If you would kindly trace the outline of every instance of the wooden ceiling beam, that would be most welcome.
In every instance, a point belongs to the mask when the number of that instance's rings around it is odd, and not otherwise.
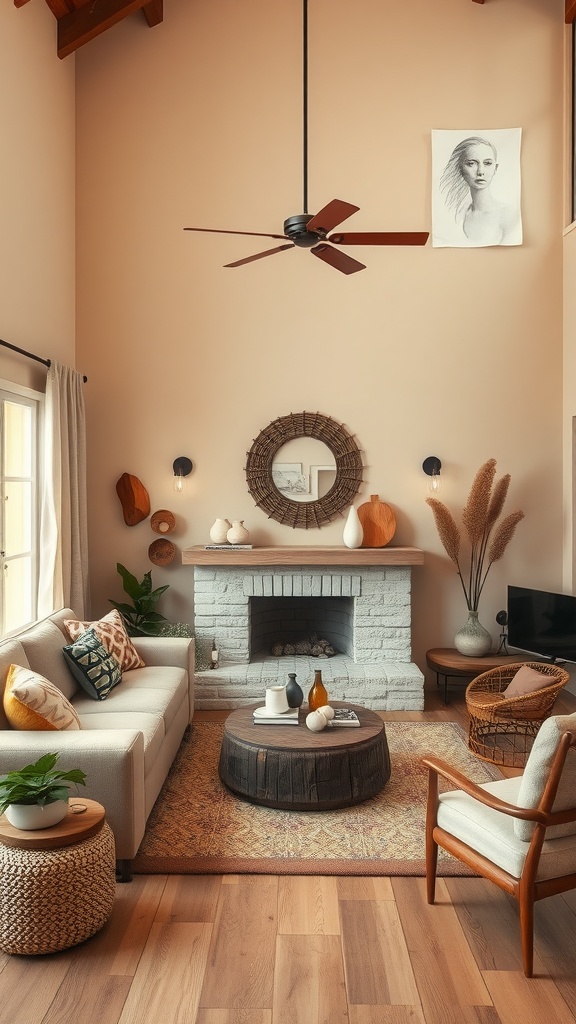
[[[147,0],[143,8],[144,13],[149,27],[153,27],[163,21],[163,0]]]
[[[129,15],[144,8],[153,8],[152,12],[145,12],[149,26],[159,24],[162,20],[162,0],[98,0],[98,3],[88,3],[76,10],[65,15],[58,20],[57,45],[58,58],[64,58]],[[152,21],[148,20],[152,14]]]

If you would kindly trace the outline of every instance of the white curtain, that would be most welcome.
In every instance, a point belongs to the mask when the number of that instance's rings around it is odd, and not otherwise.
[[[41,447],[43,458],[43,474],[40,531],[40,549],[38,615],[42,617],[63,606],[71,607],[81,619],[85,617],[88,603],[88,565],[85,413],[83,376],[71,368],[52,361],[47,374],[43,443]]]

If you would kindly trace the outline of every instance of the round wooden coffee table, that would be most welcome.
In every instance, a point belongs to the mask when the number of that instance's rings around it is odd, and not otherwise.
[[[232,712],[225,723],[219,766],[220,778],[233,792],[253,802],[274,808],[296,810],[325,810],[352,805],[374,796],[383,788],[390,776],[390,761],[384,723],[378,715],[368,709],[345,702],[333,702],[334,707],[342,706],[354,708],[360,720],[360,727],[329,727],[318,733],[311,732],[305,725],[307,707],[300,709],[299,726],[254,724],[252,717],[255,705]]]

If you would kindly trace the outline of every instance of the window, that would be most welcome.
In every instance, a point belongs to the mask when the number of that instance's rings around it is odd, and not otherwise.
[[[571,30],[572,34],[571,49],[571,148],[571,222],[576,221],[576,19],[572,24]]]
[[[39,487],[38,474],[38,442],[39,418],[42,396],[26,389],[0,381],[0,634],[7,635],[37,619]]]

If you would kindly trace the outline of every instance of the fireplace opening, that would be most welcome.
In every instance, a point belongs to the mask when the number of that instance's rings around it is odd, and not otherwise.
[[[250,597],[249,602],[250,630],[250,658],[260,655],[270,655],[275,644],[290,644],[295,646],[316,637],[327,642],[335,652],[353,657],[354,597]]]

